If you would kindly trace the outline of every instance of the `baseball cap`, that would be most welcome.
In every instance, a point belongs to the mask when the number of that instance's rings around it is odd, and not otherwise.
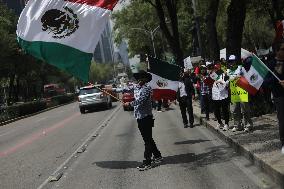
[[[230,61],[232,61],[236,60],[236,56],[234,55],[230,55],[229,58]]]

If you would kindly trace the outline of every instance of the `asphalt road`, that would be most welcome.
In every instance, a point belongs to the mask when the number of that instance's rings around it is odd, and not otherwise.
[[[195,128],[183,128],[180,114],[175,107],[168,111],[160,113],[155,112],[156,124],[154,128],[154,138],[164,157],[164,161],[161,165],[140,173],[136,168],[142,162],[144,146],[135,121],[132,116],[132,112],[124,112],[120,106],[116,104],[111,110],[103,110],[91,112],[83,115],[80,114],[76,102],[53,110],[0,127],[0,189],[9,189],[57,188],[64,189],[94,189],[98,188],[109,189],[119,188],[124,189],[132,188],[138,189],[159,188],[164,189],[201,188],[232,189],[271,188],[279,188],[276,184],[272,182],[270,178],[259,170],[243,157],[238,155],[216,136],[205,128],[197,124]],[[57,181],[49,182],[51,174],[56,179],[61,178]]]

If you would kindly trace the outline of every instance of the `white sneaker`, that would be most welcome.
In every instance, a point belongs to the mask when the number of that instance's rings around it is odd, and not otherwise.
[[[228,131],[229,130],[229,126],[226,124],[225,123],[223,130],[224,131]]]
[[[219,122],[216,127],[216,129],[218,129],[222,130],[223,128],[223,124],[219,124]]]
[[[245,126],[244,130],[245,132],[249,132],[253,130],[253,126],[249,125]]]
[[[284,156],[284,146],[283,144],[281,151],[281,152]]]

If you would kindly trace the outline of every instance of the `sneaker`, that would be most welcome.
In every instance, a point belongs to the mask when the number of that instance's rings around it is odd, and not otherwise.
[[[216,127],[216,129],[221,129],[219,130],[223,129],[223,124],[219,124],[219,122]]]
[[[152,160],[152,163],[154,163],[158,164],[162,162],[163,161],[163,157],[162,156],[160,157],[155,158],[155,156]]]
[[[138,165],[137,169],[140,171],[144,171],[152,168],[151,164],[147,164],[143,162],[139,167]]]
[[[188,124],[184,124],[184,128],[188,128]]]
[[[251,132],[253,130],[253,126],[249,125],[245,127],[244,130],[246,132]]]
[[[234,126],[232,130],[234,132],[238,131],[242,131],[242,128]]]
[[[226,123],[223,128],[223,131],[228,131],[229,129],[229,127]]]
[[[190,124],[190,126],[188,127],[193,128],[194,126],[194,124]]]

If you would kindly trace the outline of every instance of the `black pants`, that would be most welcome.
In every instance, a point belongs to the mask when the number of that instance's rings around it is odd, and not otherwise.
[[[209,94],[204,94],[206,95],[201,95],[201,99],[199,100],[202,100],[203,104],[202,102],[203,106],[203,108],[205,112],[207,120],[208,118],[209,120],[210,105],[210,98],[211,98]]]
[[[157,147],[153,138],[152,137],[152,128],[154,124],[153,116],[148,116],[142,119],[137,119],[138,127],[144,141],[145,146],[144,157],[147,164],[151,163],[152,154],[155,157],[161,157],[161,154]]]
[[[277,112],[277,116],[279,125],[279,130],[280,140],[282,143],[283,146],[284,144],[284,97],[278,97],[280,98],[275,98],[275,104]]]
[[[162,100],[161,98],[159,101],[158,99],[157,111],[161,111],[163,101]]]
[[[229,122],[229,106],[228,97],[227,99],[219,100],[214,100],[214,113],[217,120],[219,124],[222,124],[222,120],[221,111],[222,109],[222,113],[225,121],[225,124],[228,124]]]
[[[188,122],[186,110],[187,110],[189,117],[189,122],[192,126],[194,122],[193,110],[192,103],[192,99],[187,97],[181,97],[179,101],[180,110],[182,115],[183,122],[186,126],[188,123]]]

